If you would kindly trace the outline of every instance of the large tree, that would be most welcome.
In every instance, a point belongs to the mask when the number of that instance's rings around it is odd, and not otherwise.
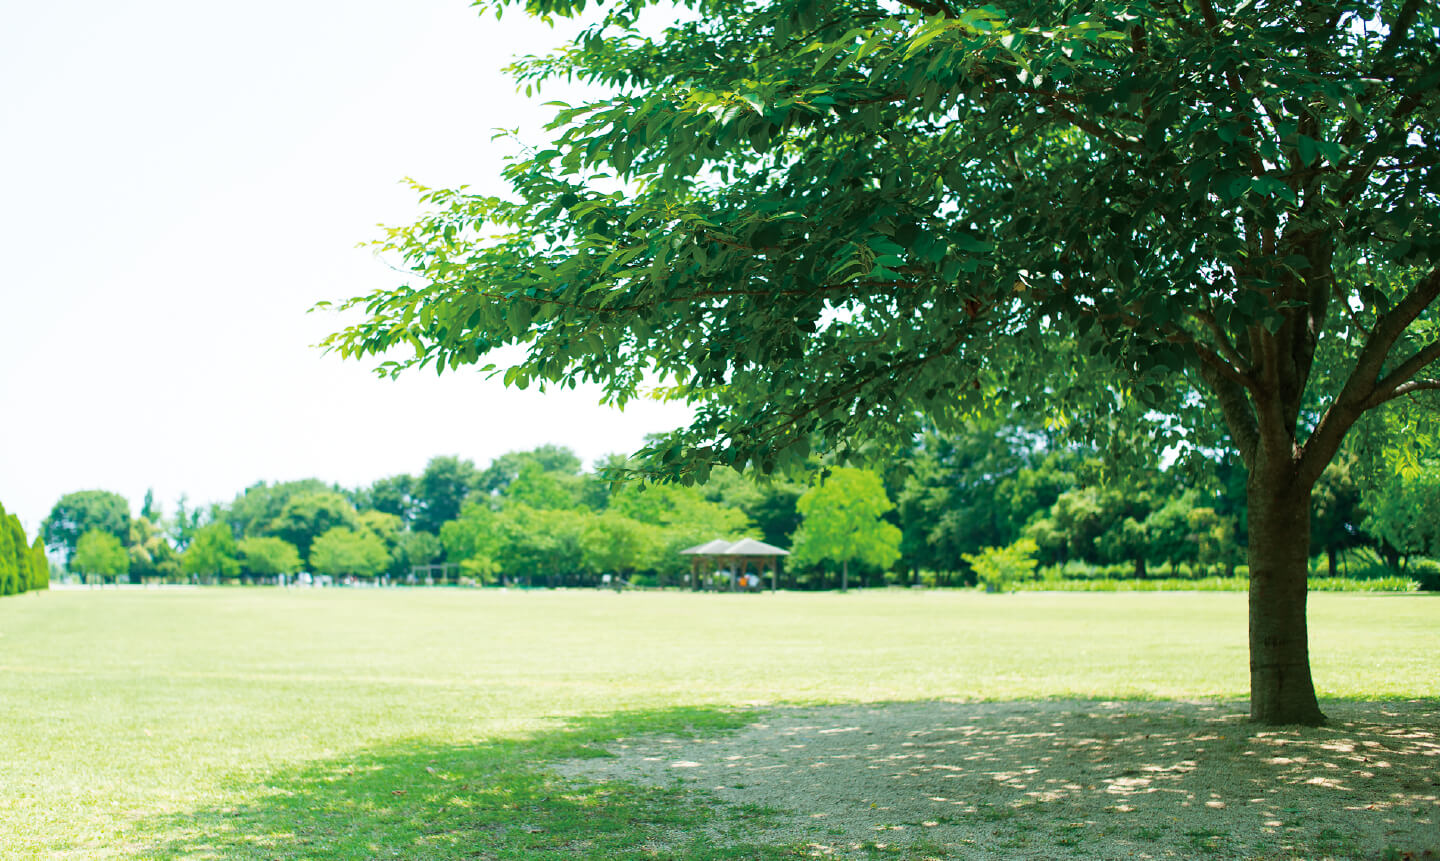
[[[330,491],[293,496],[285,503],[282,510],[267,528],[267,534],[281,538],[296,547],[302,558],[308,558],[312,543],[331,529],[338,527],[352,528],[357,524],[357,514],[352,504],[339,493]]]
[[[47,546],[62,553],[68,561],[76,551],[79,538],[93,529],[107,532],[123,545],[129,537],[130,525],[129,502],[121,495],[107,491],[93,490],[68,493],[60,498],[42,523],[41,532]]]
[[[438,534],[443,524],[458,517],[462,506],[477,478],[478,473],[472,461],[454,456],[436,456],[428,462],[425,470],[416,481],[411,492],[414,505],[411,524],[415,530]]]
[[[1439,357],[1440,6],[1418,0],[1015,0],[975,8],[953,0],[680,0],[689,13],[663,30],[640,18],[649,0],[621,0],[562,51],[514,64],[525,87],[576,77],[605,94],[557,113],[551,145],[531,148],[508,166],[509,197],[422,188],[430,213],[383,240],[417,280],[352,301],[367,314],[328,342],[349,357],[407,348],[380,369],[473,364],[502,344],[522,347],[503,379],[516,386],[597,381],[621,404],[658,376],[696,406],[694,423],[647,451],[654,469],[683,480],[702,480],[715,464],[777,468],[804,459],[817,438],[826,448],[860,438],[907,441],[922,413],[943,429],[978,409],[1035,407],[1085,430],[1113,451],[1154,451],[1183,436],[1195,452],[1230,447],[1247,466],[1252,716],[1267,722],[1322,721],[1310,673],[1305,608],[1311,489],[1361,414],[1440,383],[1425,374]],[[578,15],[585,0],[527,0],[534,15]]]
[[[212,522],[194,532],[192,539],[181,556],[181,564],[184,572],[192,575],[223,579],[233,578],[241,572],[238,548],[230,526],[223,522]]]
[[[315,539],[309,555],[310,566],[318,573],[338,577],[349,575],[364,578],[373,578],[383,572],[391,559],[382,538],[367,530],[356,531],[345,527],[336,526]]]
[[[796,506],[804,519],[794,537],[792,562],[803,565],[829,560],[841,566],[840,591],[847,590],[849,568],[851,561],[883,570],[900,557],[901,530],[881,518],[895,507],[887,496],[879,476],[870,471],[850,468],[837,468],[828,472],[821,482],[801,495]]]
[[[76,544],[76,548],[70,562],[72,568],[84,575],[96,575],[102,578],[107,577],[117,578],[128,571],[130,566],[130,556],[122,541],[109,532],[99,528],[93,528],[81,535]]]

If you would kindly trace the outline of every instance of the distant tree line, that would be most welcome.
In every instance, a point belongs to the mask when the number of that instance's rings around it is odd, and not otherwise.
[[[134,517],[125,498],[107,491],[83,491],[62,496],[43,523],[43,539],[75,575],[106,581],[258,582],[303,572],[335,578],[401,583],[442,577],[449,582],[569,586],[597,584],[606,573],[642,585],[693,586],[690,560],[678,551],[713,539],[751,537],[794,550],[780,579],[783,587],[808,589],[885,584],[971,585],[986,567],[1020,553],[1022,570],[1037,566],[1069,575],[1119,578],[1190,577],[1237,574],[1246,547],[1245,473],[1237,460],[1219,459],[1199,478],[1183,470],[1117,473],[1094,450],[1061,444],[1043,430],[1004,423],[975,423],[956,433],[926,432],[908,453],[876,471],[813,464],[808,483],[786,478],[759,480],[724,470],[700,486],[607,481],[606,469],[625,469],[626,459],[614,455],[587,471],[572,450],[553,445],[502,455],[483,468],[456,456],[434,457],[420,475],[390,475],[363,487],[347,488],[313,479],[251,485],[228,503],[195,508],[183,496],[169,515],[162,514],[149,493]],[[1336,574],[1348,552],[1368,547],[1394,571],[1404,570],[1412,557],[1440,556],[1440,467],[1433,463],[1368,477],[1351,454],[1328,468],[1315,493],[1311,552]]]
[[[13,595],[29,591],[47,589],[49,585],[49,565],[42,540],[38,534],[33,543],[28,541],[18,517],[6,513],[4,507],[0,504],[0,596]]]

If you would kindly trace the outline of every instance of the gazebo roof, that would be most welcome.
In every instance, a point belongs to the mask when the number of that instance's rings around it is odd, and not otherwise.
[[[730,545],[724,555],[745,556],[785,556],[790,555],[790,551],[753,539],[747,538]]]
[[[731,546],[731,542],[718,538],[709,542],[684,549],[678,552],[684,555],[725,555]]]
[[[678,552],[685,555],[706,556],[783,556],[790,555],[790,551],[753,539],[748,538],[732,543],[719,538]]]

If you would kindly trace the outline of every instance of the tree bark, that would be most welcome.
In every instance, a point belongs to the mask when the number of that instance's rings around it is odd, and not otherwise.
[[[1250,474],[1247,490],[1249,509],[1249,635],[1251,670],[1251,719],[1262,723],[1319,725],[1326,720],[1317,703],[1309,662],[1306,611],[1310,513],[1310,487],[1302,484],[1285,465],[1255,465]]]
[[[844,560],[842,562],[841,593],[846,592],[848,588],[848,560]]]

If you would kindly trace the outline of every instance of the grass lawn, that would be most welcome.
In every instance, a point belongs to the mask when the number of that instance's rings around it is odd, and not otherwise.
[[[566,783],[542,768],[558,758],[598,754],[596,744],[641,732],[722,729],[746,722],[735,707],[791,703],[951,700],[1245,698],[1247,690],[1245,595],[1228,593],[1045,594],[989,595],[953,592],[746,595],[428,590],[219,590],[59,591],[0,599],[0,858],[422,858],[635,857],[647,828],[685,832],[704,822],[712,837],[667,850],[682,858],[796,857],[790,848],[748,846],[739,816],[680,789]],[[1322,699],[1436,698],[1440,680],[1440,597],[1317,593],[1310,598],[1313,666]]]

